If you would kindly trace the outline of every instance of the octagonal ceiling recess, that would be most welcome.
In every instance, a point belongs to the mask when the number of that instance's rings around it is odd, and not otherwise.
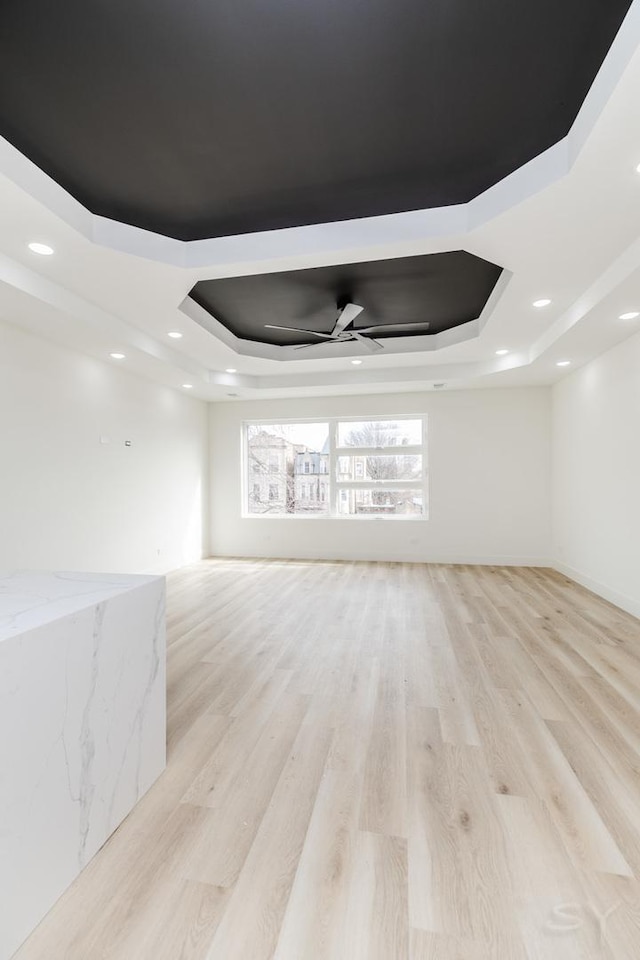
[[[356,303],[363,309],[346,328],[344,335],[359,331],[390,349],[389,339],[435,336],[468,324],[480,316],[496,286],[501,273],[500,267],[464,251],[444,253],[255,275],[199,281],[189,295],[208,315],[227,329],[237,339],[279,347],[304,346],[326,354],[328,345],[337,352],[342,342],[328,343],[315,337],[331,334],[339,311],[347,302]],[[209,320],[196,310],[190,313],[192,318],[214,334]],[[287,332],[273,327],[291,327]]]
[[[400,16],[396,0],[348,1],[333,4],[256,0],[180,3],[122,0],[101,3],[31,1],[4,3],[0,17],[0,133],[94,214],[187,241],[459,204],[469,201],[566,136],[630,5],[630,0],[482,0],[406,0]]]

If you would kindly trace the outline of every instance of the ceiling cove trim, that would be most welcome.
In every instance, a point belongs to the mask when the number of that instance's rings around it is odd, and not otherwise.
[[[577,324],[598,307],[603,300],[619,287],[633,274],[640,269],[640,238],[623,251],[605,270],[531,346],[529,351],[531,363],[543,355]]]
[[[11,287],[55,309],[65,312],[74,318],[91,327],[108,341],[114,338],[132,348],[174,368],[179,369],[205,383],[209,377],[209,371],[203,366],[158,341],[126,321],[43,276],[31,269],[4,255],[0,255],[0,283]],[[51,335],[55,340],[55,331]]]
[[[406,246],[453,235],[464,235],[565,176],[574,164],[587,138],[640,42],[640,0],[634,0],[567,137],[467,204],[382,216],[197,241],[180,241],[94,215],[4,139],[0,138],[0,172],[82,235],[97,245],[194,271],[218,268],[222,277],[312,265],[407,255]]]
[[[273,389],[294,389],[313,387],[336,387],[392,383],[397,384],[415,383],[425,385],[445,381],[470,380],[528,365],[530,361],[528,351],[483,362],[465,362],[376,369],[369,368],[365,371],[352,369],[288,375],[231,375],[212,371],[209,376],[209,383],[214,386],[259,391]]]

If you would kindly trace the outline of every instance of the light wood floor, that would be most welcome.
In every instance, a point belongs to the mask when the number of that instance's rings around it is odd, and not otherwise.
[[[207,561],[174,575],[169,580],[169,764],[166,772],[16,956],[21,960],[568,960],[631,960],[640,956],[640,623],[557,574],[537,569],[398,564]]]

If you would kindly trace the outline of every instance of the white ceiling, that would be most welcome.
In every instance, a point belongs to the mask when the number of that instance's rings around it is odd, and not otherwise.
[[[228,400],[230,393],[245,398],[383,392],[422,389],[444,382],[450,387],[549,384],[640,329],[640,319],[619,321],[619,314],[640,309],[640,144],[640,0],[635,1],[568,138],[471,203],[463,206],[188,243],[164,238],[93,216],[7,143],[0,140],[0,317],[63,345],[106,359],[113,350],[127,354],[123,363],[129,371],[181,389],[185,382],[193,384],[192,394],[208,400]],[[394,348],[413,351],[363,355],[358,368],[349,361],[360,354],[354,344],[335,346],[336,356],[282,361],[252,357],[206,332],[180,308],[193,283],[201,279],[411,255],[463,249],[503,266],[507,272],[501,292],[477,324],[472,339],[433,350],[416,338],[395,341]],[[49,243],[56,251],[50,258],[33,255],[26,246],[31,240]],[[552,305],[540,310],[531,304],[538,298],[549,297]],[[184,333],[179,341],[167,337],[171,329]],[[570,367],[556,367],[561,359],[571,359]],[[499,348],[509,349],[508,356],[496,357]]]

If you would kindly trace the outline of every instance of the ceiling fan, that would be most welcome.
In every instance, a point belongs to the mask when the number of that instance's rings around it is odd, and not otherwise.
[[[313,336],[325,341],[341,343],[357,341],[361,343],[368,350],[372,352],[384,349],[384,345],[368,335],[387,331],[398,332],[405,331],[411,328],[420,327],[426,330],[429,326],[429,321],[400,324],[381,324],[355,330],[350,326],[365,308],[350,301],[338,307],[338,315],[332,331],[328,334],[302,328],[269,324],[264,324],[265,328],[279,330]],[[312,343],[298,345],[293,349],[306,349],[321,345]]]

